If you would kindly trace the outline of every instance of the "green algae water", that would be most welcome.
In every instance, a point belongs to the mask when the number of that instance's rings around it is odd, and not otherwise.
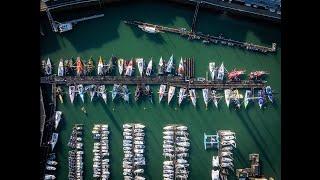
[[[52,33],[46,17],[41,22],[46,35],[41,38],[41,59],[50,58],[54,67],[54,73],[57,73],[57,67],[60,58],[81,57],[86,61],[91,55],[97,64],[98,57],[102,56],[106,61],[113,55],[126,59],[134,57],[143,57],[148,61],[153,56],[154,64],[158,63],[160,56],[168,59],[172,53],[177,66],[181,57],[195,57],[195,73],[197,77],[205,77],[208,70],[208,61],[213,61],[219,64],[223,62],[228,70],[236,68],[245,69],[247,73],[254,70],[265,70],[271,73],[266,80],[276,93],[274,104],[267,104],[266,109],[260,110],[256,102],[246,109],[242,108],[238,111],[227,108],[224,99],[220,101],[218,110],[211,103],[208,109],[205,109],[201,91],[197,89],[197,108],[193,107],[190,100],[184,100],[183,105],[179,108],[177,101],[178,88],[170,105],[165,101],[159,104],[157,92],[160,86],[152,86],[153,94],[153,104],[146,100],[139,103],[134,102],[133,97],[135,86],[129,86],[131,93],[131,101],[128,105],[122,101],[112,102],[109,92],[107,105],[99,98],[90,103],[90,98],[86,95],[84,105],[78,96],[72,106],[68,96],[64,94],[64,103],[57,102],[57,108],[63,112],[63,119],[58,128],[59,138],[56,148],[58,164],[56,174],[57,179],[68,179],[68,149],[67,145],[74,123],[84,123],[84,179],[92,179],[93,138],[91,132],[94,124],[99,123],[108,124],[110,129],[111,179],[118,180],[123,179],[122,172],[122,123],[143,123],[146,127],[146,135],[145,140],[147,165],[145,169],[145,175],[147,179],[156,180],[162,179],[162,164],[163,160],[162,151],[162,129],[166,124],[179,123],[188,126],[190,135],[190,169],[189,179],[196,179],[207,180],[211,179],[211,166],[212,155],[217,155],[217,150],[204,150],[203,139],[203,133],[212,134],[221,129],[229,129],[236,132],[237,140],[237,148],[234,155],[234,161],[235,169],[249,167],[248,157],[250,153],[260,153],[263,174],[277,179],[281,178],[281,95],[281,59],[281,35],[279,27],[263,23],[259,23],[243,18],[235,18],[202,9],[198,13],[197,31],[212,34],[222,34],[236,40],[247,41],[271,47],[272,42],[277,42],[277,53],[266,55],[247,51],[237,48],[218,45],[206,45],[198,41],[190,41],[177,35],[168,33],[154,34],[148,34],[135,27],[124,24],[122,20],[137,20],[172,27],[185,27],[190,30],[194,9],[170,3],[132,3],[126,4],[108,5],[100,10],[106,15],[102,18],[91,20],[77,24],[72,31],[61,34]],[[53,14],[54,18],[59,19],[77,17],[80,12],[70,12],[66,13]],[[87,109],[87,116],[80,110],[83,105]],[[107,85],[107,90],[111,91],[112,87]],[[235,175],[230,175],[231,179],[235,179]],[[64,87],[65,93],[68,87]]]

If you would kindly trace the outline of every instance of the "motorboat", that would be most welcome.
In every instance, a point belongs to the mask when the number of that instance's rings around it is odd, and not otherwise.
[[[176,131],[176,135],[183,136],[188,136],[190,134],[188,132],[184,131]]]
[[[170,86],[169,88],[168,95],[168,106],[171,101],[175,93],[175,87],[174,86]]]
[[[114,101],[114,100],[118,94],[119,93],[120,85],[116,84],[115,83],[111,92],[112,94],[112,101]]]
[[[189,147],[190,145],[190,143],[188,142],[180,142],[176,143],[178,146],[185,147]]]
[[[56,170],[56,167],[50,166],[46,166],[46,169],[49,170],[54,170],[52,171]]]
[[[135,174],[142,173],[144,173],[144,169],[137,169],[133,171]]]
[[[77,76],[80,76],[84,74],[84,65],[80,58],[81,57],[77,57],[76,64],[76,70]]]
[[[229,140],[231,141],[221,141],[221,145],[224,146],[234,146],[232,147],[236,148],[236,144],[234,140]]]
[[[212,90],[211,93],[211,98],[216,108],[218,108],[219,97],[220,98],[222,97],[217,96],[217,94],[216,90]]]
[[[222,163],[228,163],[233,162],[233,159],[225,157],[222,157],[221,160]]]
[[[173,136],[163,136],[163,139],[168,140],[173,140],[174,139]]]
[[[47,75],[51,75],[52,73],[52,67],[51,62],[49,57],[48,57],[45,67],[45,74]]]
[[[167,130],[173,130],[174,128],[174,126],[168,125],[170,126],[166,126],[162,129]]]
[[[58,76],[61,76],[59,77],[64,76],[64,64],[62,59],[61,58],[58,66]]]
[[[53,180],[57,178],[53,175],[47,174],[46,173],[44,179],[47,180]]]
[[[225,146],[227,147],[222,147],[221,150],[223,152],[228,152],[233,150],[235,148],[232,146]]]
[[[100,75],[104,75],[104,65],[102,57],[100,56],[97,68],[97,74]]]
[[[177,142],[182,141],[183,142],[184,141],[188,141],[189,139],[190,138],[186,137],[181,136],[183,137],[177,136],[176,137],[176,141],[179,141]]]
[[[146,25],[138,25],[139,28],[145,32],[155,34],[153,33],[157,33],[162,32],[160,30],[155,27]]]
[[[215,76],[216,72],[215,62],[210,62],[209,65],[209,70],[211,77],[212,80],[215,80]]]
[[[160,103],[162,99],[166,92],[165,89],[166,89],[166,85],[162,84],[160,86],[159,93],[158,91],[159,95],[159,103]]]
[[[180,62],[178,68],[178,75],[182,77],[184,76],[184,70],[185,72],[184,67],[184,65],[182,57],[181,56]]]
[[[165,66],[165,62],[162,57],[161,55],[158,66],[158,73],[159,75],[163,75],[164,74]]]
[[[81,84],[77,85],[77,87],[78,93],[83,103],[84,103],[84,88],[82,84]]]
[[[171,161],[166,160],[168,161],[163,161],[163,165],[169,166],[173,166],[174,165],[173,161],[169,160]]]
[[[232,91],[229,89],[225,89],[224,92],[225,96],[225,100],[227,107],[229,107],[231,98],[230,96]]]
[[[220,175],[220,171],[218,170],[212,170],[212,173],[211,174],[212,180],[220,180],[219,173]]]
[[[237,90],[233,90],[232,93],[232,99],[231,97],[232,100],[235,104],[238,109],[240,109],[241,106],[240,99],[243,98],[243,95],[239,93],[239,90],[235,89]]]
[[[142,124],[134,124],[134,127],[138,129],[141,129],[146,127]]]
[[[221,136],[222,141],[223,140],[228,140],[226,141],[231,140],[237,139],[236,138],[236,137],[232,135],[228,136]]]
[[[206,89],[202,89],[202,91],[204,102],[207,110],[209,99],[209,89],[205,88]]]
[[[234,70],[228,73],[228,79],[231,80],[240,80],[240,76],[243,75],[244,75],[245,71],[246,70],[238,70],[234,69]]]
[[[178,98],[178,102],[179,106],[180,106],[183,100],[187,95],[186,94],[186,88],[180,88]]]
[[[135,101],[138,101],[142,94],[142,87],[138,85],[137,84],[134,96]]]
[[[136,62],[138,67],[138,71],[139,71],[141,77],[143,75],[144,65],[144,59],[142,58],[136,58]]]
[[[222,63],[218,70],[217,78],[215,79],[220,80],[222,81],[224,78],[225,68],[223,62]]]
[[[54,133],[53,132],[52,137],[50,141],[52,152],[58,140],[58,133]]]
[[[188,148],[182,147],[176,147],[176,151],[179,152],[187,152],[188,150]]]
[[[186,131],[188,129],[187,126],[177,126],[176,129],[180,131]]]
[[[218,167],[219,165],[219,156],[213,156],[212,161],[212,166],[214,167]]]
[[[106,104],[107,102],[107,95],[105,87],[105,85],[99,85],[97,89],[98,89],[98,93],[97,91],[99,97],[100,95]]]
[[[268,99],[272,104],[273,102],[273,93],[271,87],[272,86],[266,86],[264,90],[265,90],[265,94],[267,95]]]
[[[165,69],[166,73],[171,73],[173,68],[173,56],[172,54],[168,61],[166,68],[166,71]]]
[[[133,126],[129,124],[125,124],[124,123],[123,128],[132,128]]]
[[[267,71],[253,71],[255,72],[250,72],[249,77],[249,79],[253,80],[253,79],[257,80],[262,78],[264,76],[270,73],[266,72]]]
[[[124,65],[124,59],[120,58],[119,58],[117,62],[118,66],[119,75],[122,75],[123,71],[124,67],[123,69]]]
[[[55,114],[55,128],[56,130],[58,126],[61,119],[62,112],[60,111],[56,111]]]
[[[189,95],[192,103],[195,108],[196,106],[196,96],[195,89],[190,89],[189,91]]]
[[[133,70],[133,60],[131,59],[126,67],[125,74],[127,76],[132,76]]]
[[[41,72],[42,74],[46,75],[46,62],[47,61],[43,60],[41,62]]]
[[[178,154],[177,155],[178,158],[183,158],[188,157],[188,153],[180,153]]]
[[[183,164],[188,163],[188,161],[184,159],[177,159],[177,163]]]
[[[54,166],[58,164],[57,162],[52,160],[48,160],[47,163],[49,165]]]
[[[234,165],[233,167],[233,163],[229,163],[231,162],[227,163],[222,163],[219,165],[223,168],[228,168],[233,169]]]
[[[174,133],[174,131],[164,131],[163,134],[166,135],[173,135]]]
[[[146,76],[150,76],[152,72],[152,58],[151,58],[147,66],[146,71]]]
[[[244,105],[246,109],[249,103],[250,102],[251,102],[253,98],[253,94],[251,90],[247,90],[245,91],[244,104]]]
[[[172,158],[174,158],[174,154],[170,153],[163,153],[163,156],[167,157],[171,159]]]
[[[265,98],[264,95],[263,90],[259,90],[258,93],[258,104],[260,108],[260,110],[263,106],[265,102]]]
[[[94,63],[92,58],[91,56],[88,60],[87,64],[85,65],[86,69],[86,72],[89,74],[91,74],[94,68]]]

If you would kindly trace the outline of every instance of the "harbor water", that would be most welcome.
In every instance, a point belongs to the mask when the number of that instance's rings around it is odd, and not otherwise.
[[[148,61],[152,56],[154,67],[159,62],[160,56],[168,60],[172,53],[177,67],[181,57],[195,57],[195,76],[205,78],[208,71],[208,62],[213,61],[219,65],[223,62],[227,70],[240,69],[245,69],[247,73],[256,70],[264,70],[270,73],[266,79],[275,92],[275,102],[267,105],[264,109],[260,110],[256,101],[245,110],[243,104],[241,110],[235,110],[226,106],[224,99],[219,102],[219,110],[211,103],[207,110],[203,101],[201,90],[197,90],[197,108],[193,107],[188,97],[179,108],[177,101],[178,88],[170,105],[165,101],[158,103],[158,94],[159,86],[152,86],[153,94],[153,104],[146,100],[136,103],[133,99],[135,87],[129,86],[131,92],[129,104],[120,99],[115,102],[111,102],[111,94],[108,92],[108,101],[106,105],[102,99],[96,99],[91,103],[89,97],[85,95],[85,103],[82,102],[79,96],[75,98],[75,103],[71,104],[68,95],[64,94],[64,103],[57,102],[57,109],[63,111],[63,118],[58,128],[59,138],[55,151],[57,155],[58,164],[56,174],[57,179],[68,179],[68,149],[67,145],[74,123],[84,123],[84,179],[92,179],[93,140],[91,131],[95,123],[104,123],[109,125],[110,129],[111,179],[116,180],[123,179],[122,172],[122,161],[123,157],[122,144],[122,123],[143,123],[146,127],[146,153],[147,165],[145,171],[146,179],[155,180],[162,179],[162,164],[163,160],[162,151],[162,129],[165,125],[176,123],[183,124],[189,127],[190,137],[190,169],[189,179],[211,180],[212,156],[217,154],[217,150],[204,150],[203,139],[203,133],[212,134],[221,129],[229,129],[236,132],[237,140],[237,148],[234,154],[234,160],[235,169],[249,167],[249,153],[260,153],[263,174],[281,180],[281,62],[281,37],[280,28],[266,23],[258,22],[244,18],[232,17],[224,14],[206,10],[200,8],[198,16],[197,31],[210,34],[218,35],[222,33],[225,37],[267,46],[271,46],[273,42],[277,43],[277,53],[265,54],[251,52],[238,48],[212,44],[208,45],[196,40],[190,41],[175,34],[166,33],[154,34],[148,34],[135,27],[124,24],[122,20],[137,20],[170,27],[183,27],[190,29],[193,16],[194,8],[187,7],[169,3],[126,3],[107,6],[95,11],[104,13],[105,17],[78,23],[72,31],[61,34],[51,32],[47,18],[43,17],[41,21],[45,36],[41,36],[41,60],[50,57],[54,68],[53,72],[57,74],[57,69],[60,58],[80,57],[86,61],[92,56],[96,64],[100,55],[107,63],[112,55],[126,59],[141,57]],[[61,13],[51,13],[59,22],[80,16],[85,13],[72,11]],[[80,110],[84,105],[87,115]],[[111,92],[112,86],[107,86],[107,90]],[[230,175],[231,179],[235,179],[235,175]],[[138,75],[137,67],[134,75]],[[63,89],[67,93],[67,86]]]

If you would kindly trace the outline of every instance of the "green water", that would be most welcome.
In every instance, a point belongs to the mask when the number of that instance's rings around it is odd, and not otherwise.
[[[114,103],[110,101],[112,95],[108,94],[108,103],[104,104],[101,100],[90,103],[89,97],[86,97],[84,105],[88,113],[87,117],[79,110],[83,104],[78,96],[73,106],[66,95],[63,104],[58,103],[58,109],[63,111],[64,118],[59,127],[59,140],[56,148],[59,164],[57,170],[57,179],[66,179],[68,174],[68,160],[67,156],[69,148],[66,146],[71,132],[72,126],[76,123],[84,123],[85,179],[92,179],[92,154],[93,142],[91,134],[91,129],[95,123],[104,123],[109,124],[111,132],[110,150],[111,154],[111,179],[122,179],[122,124],[129,122],[140,122],[146,125],[146,151],[147,164],[145,174],[148,179],[162,179],[162,127],[170,123],[179,123],[187,125],[189,129],[191,142],[190,161],[190,174],[189,179],[211,179],[211,161],[212,155],[217,154],[216,150],[205,151],[203,145],[203,133],[213,133],[220,129],[229,129],[237,132],[237,149],[235,153],[235,168],[244,168],[249,166],[248,157],[249,153],[259,153],[263,164],[262,170],[265,175],[280,179],[281,173],[281,134],[281,90],[280,86],[281,82],[280,61],[281,54],[280,29],[271,25],[253,22],[245,19],[234,18],[200,9],[197,30],[206,33],[217,34],[222,33],[226,36],[237,40],[248,41],[263,45],[270,46],[272,42],[278,43],[278,50],[276,54],[263,55],[246,51],[236,48],[214,45],[205,45],[198,41],[189,41],[177,35],[165,33],[159,35],[147,34],[134,27],[125,25],[121,20],[126,19],[134,19],[167,26],[183,27],[190,28],[194,10],[174,4],[150,3],[109,5],[102,10],[106,17],[98,19],[80,23],[71,32],[67,32],[61,35],[50,32],[46,18],[41,22],[47,36],[41,38],[41,59],[50,57],[53,62],[55,74],[57,70],[58,61],[61,57],[65,58],[81,56],[84,60],[92,56],[96,61],[99,55],[108,60],[112,54],[124,58],[139,57],[148,58],[153,57],[156,64],[161,56],[168,58],[173,52],[176,65],[181,57],[195,57],[196,75],[205,77],[205,73],[208,69],[208,61],[213,60],[219,64],[223,61],[227,69],[244,68],[249,72],[253,70],[265,70],[270,72],[267,82],[278,93],[274,104],[268,104],[264,110],[259,109],[257,103],[244,110],[237,111],[227,108],[224,101],[220,101],[220,108],[216,109],[211,105],[206,111],[201,91],[197,89],[197,108],[193,108],[190,101],[185,101],[182,107],[178,107],[176,94],[169,107],[166,102],[159,104],[157,94],[154,94],[154,104],[144,101],[140,103],[133,102],[126,104],[121,101]],[[152,86],[154,92],[158,91],[159,86]],[[75,13],[68,13],[67,17],[75,16]],[[53,15],[57,18],[67,14]],[[132,94],[135,87],[130,87]],[[111,90],[111,86],[106,87]]]

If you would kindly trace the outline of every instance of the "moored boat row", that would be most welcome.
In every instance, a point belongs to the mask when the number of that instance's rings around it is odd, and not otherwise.
[[[75,124],[73,128],[72,133],[69,140],[68,145],[71,149],[69,152],[68,163],[69,161],[69,171],[68,176],[69,180],[82,180],[83,178],[83,155],[84,153],[83,148],[82,137],[83,125],[81,124]]]

